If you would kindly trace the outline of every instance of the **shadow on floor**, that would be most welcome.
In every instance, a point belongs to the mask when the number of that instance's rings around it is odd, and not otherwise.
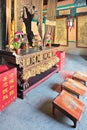
[[[61,84],[55,83],[57,84],[55,84],[50,88],[53,90],[59,93],[62,91]]]
[[[87,60],[87,56],[80,56],[84,59]]]
[[[68,127],[73,126],[73,123],[71,123],[71,120],[58,110],[56,108],[55,111],[55,115],[53,115],[52,110],[52,103],[53,99],[49,99],[47,100],[42,104],[38,107],[38,110],[42,113],[43,113],[47,116],[48,116],[59,123],[60,124],[62,124],[68,126]]]

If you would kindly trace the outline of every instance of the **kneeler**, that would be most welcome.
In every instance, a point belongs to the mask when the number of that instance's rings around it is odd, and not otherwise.
[[[75,72],[72,76],[72,78],[80,81],[85,84],[83,85],[86,85],[87,81],[87,73],[85,73],[77,71],[78,72]]]
[[[74,94],[79,98],[79,96],[84,96],[87,90],[87,87],[85,85],[78,81],[70,78],[67,78],[62,82],[61,87],[62,85],[62,89],[66,90],[71,93]]]
[[[60,111],[73,121],[74,123],[73,127],[76,128],[77,122],[78,120],[79,122],[81,118],[85,108],[85,104],[77,98],[71,94],[64,90],[60,93],[60,95],[55,98],[52,103],[53,105],[53,115],[55,111],[55,108]]]

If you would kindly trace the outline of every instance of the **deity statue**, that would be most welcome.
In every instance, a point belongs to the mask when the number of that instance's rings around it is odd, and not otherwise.
[[[35,13],[37,13],[35,6],[32,6],[28,8],[28,6],[24,6],[23,8],[23,12],[21,18],[22,18],[25,25],[27,36],[28,42],[31,47],[33,43],[33,40],[32,42],[34,35],[31,29],[31,22],[33,18]]]

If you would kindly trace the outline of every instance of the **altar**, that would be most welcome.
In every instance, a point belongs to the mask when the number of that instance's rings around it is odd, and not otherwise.
[[[41,83],[47,79],[52,75],[57,72],[58,72],[59,68],[58,67],[59,58],[57,57],[56,52],[57,52],[59,48],[57,47],[50,47],[52,48],[47,47],[42,50],[36,50],[32,48],[28,48],[30,49],[26,51],[27,50],[21,50],[21,51],[20,55],[15,54],[11,52],[4,50],[0,50],[0,56],[2,60],[4,63],[13,67],[17,67],[17,81],[18,97],[22,98],[23,99],[30,90],[34,88]]]

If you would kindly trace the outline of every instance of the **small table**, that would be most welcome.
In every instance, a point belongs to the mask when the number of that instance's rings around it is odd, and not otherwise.
[[[69,92],[75,94],[79,99],[79,96],[84,96],[85,92],[86,94],[87,88],[87,87],[80,82],[76,80],[68,78],[66,79],[65,80],[61,85],[62,85],[62,89],[69,91]]]
[[[86,87],[87,79],[87,74],[80,72],[75,72],[72,76],[72,78],[82,82],[82,84],[83,82]]]
[[[59,110],[72,120],[74,122],[74,126],[72,127],[76,128],[77,121],[79,121],[80,120],[83,113],[85,107],[84,103],[77,98],[71,94],[64,90],[60,93],[60,95],[55,98],[52,103],[53,105],[53,115],[54,113],[55,108]]]

